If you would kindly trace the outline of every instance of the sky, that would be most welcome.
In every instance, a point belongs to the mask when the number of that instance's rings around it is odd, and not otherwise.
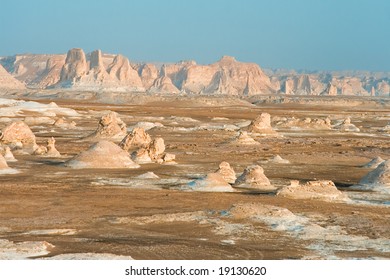
[[[0,0],[0,56],[28,53],[65,53],[72,48],[83,48],[86,53],[99,48],[106,53],[120,53],[137,62],[176,62],[182,60],[194,60],[201,64],[209,64],[218,60],[224,55],[234,56],[239,61],[254,62],[265,68],[277,68],[311,70],[353,70],[390,71],[390,1],[386,0],[215,0],[59,0]]]

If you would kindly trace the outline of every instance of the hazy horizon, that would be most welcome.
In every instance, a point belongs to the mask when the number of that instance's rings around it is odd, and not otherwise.
[[[308,0],[286,1],[279,0],[273,1],[254,0],[238,1],[224,1],[220,0],[188,2],[175,0],[159,1],[126,1],[120,0],[108,1],[80,2],[72,0],[66,1],[28,1],[22,0],[2,3],[3,14],[0,20],[2,43],[0,47],[0,56],[28,53],[44,54],[65,53],[70,49],[76,47],[83,48],[86,53],[99,48],[105,53],[123,54],[133,61],[168,62],[175,62],[183,60],[194,60],[201,64],[209,64],[218,60],[224,55],[234,56],[239,61],[258,63],[262,68],[273,69],[284,69],[338,71],[363,71],[390,72],[390,39],[388,35],[390,23],[390,1],[381,0],[365,1],[340,1],[332,0],[326,1]]]

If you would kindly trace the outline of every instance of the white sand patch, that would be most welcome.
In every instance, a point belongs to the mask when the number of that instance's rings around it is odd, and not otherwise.
[[[238,204],[234,206],[230,210],[232,217],[245,218],[267,224],[272,230],[285,232],[295,238],[312,242],[308,248],[316,251],[320,257],[328,258],[333,256],[338,251],[348,251],[367,250],[371,249],[380,252],[390,252],[390,240],[382,238],[374,239],[364,236],[350,235],[343,231],[340,227],[336,226],[323,227],[306,217],[302,216],[297,216],[287,209],[274,206],[252,203]]]
[[[137,128],[142,128],[146,131],[150,130],[156,127],[160,128],[165,126],[162,123],[158,122],[146,122],[142,121],[144,122],[139,122],[134,125],[127,128],[127,132],[129,132],[133,131],[134,128],[139,127]]]
[[[40,230],[34,230],[25,232],[21,235],[73,235],[77,233],[77,230],[73,229],[44,229]]]
[[[184,117],[172,116],[167,119],[178,122],[199,122],[199,120],[194,119],[190,117]]]
[[[172,188],[173,189],[180,189],[182,185],[186,184],[190,181],[188,179],[172,178],[161,179],[155,178],[156,179],[136,178],[107,178],[97,177],[96,181],[92,182],[92,185],[101,186],[109,186],[130,188],[137,189],[151,189],[155,190],[168,189]]]
[[[158,177],[154,172],[149,172],[136,176],[137,179],[159,179],[159,175]]]
[[[134,260],[131,256],[127,256],[111,254],[107,253],[75,253],[71,254],[62,254],[51,257],[44,259],[55,260]]]
[[[3,117],[11,117],[22,116],[24,112],[31,112],[38,113],[44,116],[53,117],[59,115],[75,117],[79,117],[81,115],[75,111],[75,110],[58,106],[58,105],[53,102],[46,104],[41,103],[33,101],[29,101],[6,99],[0,98],[0,115]]]
[[[8,175],[21,173],[21,171],[11,168],[3,168],[5,169],[0,169],[0,175]]]
[[[210,120],[217,121],[228,121],[229,119],[230,118],[222,117],[214,117]]]
[[[50,253],[50,250],[55,247],[48,242],[42,241],[28,241],[17,243],[4,239],[0,239],[0,260],[16,260],[27,259],[31,257],[45,256]]]

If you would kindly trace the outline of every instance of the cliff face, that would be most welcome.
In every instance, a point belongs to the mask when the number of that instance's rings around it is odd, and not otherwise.
[[[30,88],[66,88],[78,90],[115,91],[167,93],[214,94],[225,94],[241,96],[247,96],[259,94],[320,95],[335,95],[390,96],[390,73],[382,72],[377,73],[358,71],[330,72],[314,72],[308,73],[285,70],[269,70],[263,71],[257,64],[240,62],[233,57],[225,56],[215,63],[207,65],[199,65],[194,61],[184,61],[172,64],[165,64],[161,67],[155,64],[147,63],[134,65],[125,57],[121,55],[105,54],[98,50],[85,54],[83,50],[75,48],[68,51],[67,55],[37,55],[27,54],[0,58],[0,63],[5,68],[2,75],[9,74],[14,78],[14,83],[8,82],[8,87],[22,88],[25,84]]]

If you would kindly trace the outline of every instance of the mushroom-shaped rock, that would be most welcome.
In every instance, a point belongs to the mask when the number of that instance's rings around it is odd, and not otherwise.
[[[36,148],[36,139],[34,134],[29,127],[29,126],[22,121],[18,121],[12,123],[3,129],[0,133],[0,142],[6,144],[10,144],[19,148],[20,148],[29,153],[33,153]]]
[[[212,192],[234,192],[234,190],[229,183],[225,181],[221,174],[217,173],[210,173],[204,177],[191,182],[188,185],[191,189],[195,191]]]
[[[246,168],[242,174],[242,175],[238,177],[233,186],[234,188],[258,192],[271,192],[277,189],[270,183],[269,179],[265,176],[264,171],[262,167],[258,165],[253,165]]]
[[[147,147],[152,141],[152,140],[149,134],[145,132],[144,128],[139,127],[135,127],[134,129],[123,138],[119,145],[123,150],[128,151],[132,149],[132,148],[141,147]]]
[[[111,112],[101,117],[97,128],[95,132],[88,137],[99,139],[121,140],[126,134],[127,132],[126,128],[126,124],[120,119],[116,112]]]
[[[268,134],[276,134],[276,133],[272,127],[271,124],[271,118],[270,114],[266,113],[262,113],[260,116],[256,117],[256,119],[252,121],[248,128],[248,131],[253,133]]]
[[[87,149],[65,163],[65,166],[73,168],[135,168],[139,168],[140,166],[132,161],[129,154],[114,143],[106,140],[102,140],[94,144]]]
[[[331,181],[326,180],[316,181],[310,181],[302,185],[298,181],[294,180],[295,181],[291,181],[291,185],[284,187],[277,192],[278,196],[286,197],[296,199],[316,199],[328,201],[340,201],[340,202],[349,200],[347,196],[336,188],[335,184]]]
[[[220,163],[219,168],[216,172],[217,173],[221,175],[224,179],[224,180],[230,184],[233,184],[236,180],[236,174],[234,170],[230,165],[229,163],[224,161]]]

